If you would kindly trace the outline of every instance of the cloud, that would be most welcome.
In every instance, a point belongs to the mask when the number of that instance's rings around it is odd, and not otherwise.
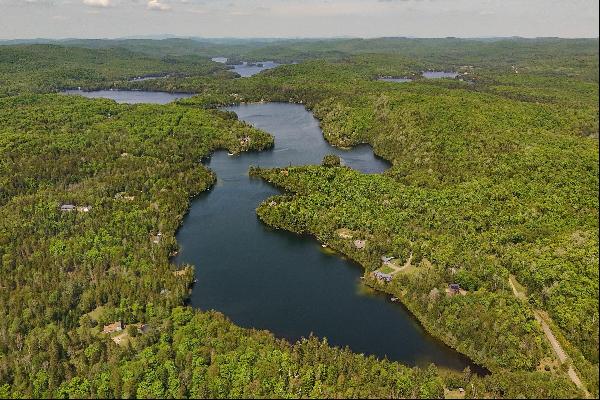
[[[166,11],[171,9],[171,7],[167,4],[162,3],[158,0],[149,0],[147,4],[147,8],[150,10],[161,11]]]
[[[111,0],[83,0],[83,3],[86,5],[94,7],[109,7],[112,5]]]
[[[22,0],[18,1],[14,0],[10,0],[6,1],[0,0],[0,6],[5,5],[14,5],[37,6],[52,6],[56,5],[56,1],[54,0]]]

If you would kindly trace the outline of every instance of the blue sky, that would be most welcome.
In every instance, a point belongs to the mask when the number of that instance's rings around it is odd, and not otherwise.
[[[438,37],[453,36],[463,37],[524,36],[598,37],[599,0],[223,0],[0,0],[0,39],[47,37],[55,38],[74,37],[114,37],[169,34],[184,36],[219,37],[319,37],[342,36],[367,37],[392,36]]]

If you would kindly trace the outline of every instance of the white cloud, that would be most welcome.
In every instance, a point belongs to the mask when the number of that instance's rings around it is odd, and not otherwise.
[[[171,9],[171,7],[167,4],[162,3],[158,0],[149,0],[147,4],[147,8],[151,10],[162,11],[166,11]]]
[[[111,0],[83,0],[83,3],[86,5],[96,7],[108,7],[112,5]]]

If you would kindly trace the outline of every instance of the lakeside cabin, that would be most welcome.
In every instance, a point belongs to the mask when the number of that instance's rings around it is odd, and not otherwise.
[[[159,244],[162,238],[162,232],[159,231],[156,236],[151,235],[151,242],[155,244]]]
[[[173,271],[173,275],[176,276],[185,276],[187,274],[188,268],[184,268],[179,270]]]
[[[391,282],[392,278],[392,276],[391,274],[387,274],[380,271],[375,271],[373,274],[374,277],[380,281],[387,283]]]
[[[388,264],[396,257],[390,256],[381,256],[381,260],[383,263],[384,264]]]
[[[354,240],[354,244],[357,249],[363,249],[365,247],[366,243],[366,241],[364,240]]]
[[[105,325],[103,328],[103,332],[104,334],[108,334],[116,332],[119,332],[123,330],[123,325],[122,321],[118,321],[111,324]]]

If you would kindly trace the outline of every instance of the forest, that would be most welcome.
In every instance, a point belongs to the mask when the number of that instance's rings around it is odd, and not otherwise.
[[[0,397],[409,397],[440,398],[464,387],[466,397],[580,397],[584,394],[564,374],[571,365],[592,395],[598,397],[598,40],[501,40],[495,41],[378,39],[352,40],[231,43],[180,41],[100,41],[0,46],[0,309]],[[284,101],[304,104],[319,119],[326,141],[343,148],[366,142],[393,166],[383,175],[361,174],[327,158],[323,165],[270,170],[254,168],[250,171],[284,190],[275,207],[257,203],[258,218],[269,225],[314,237],[365,267],[365,284],[398,297],[430,333],[493,372],[485,377],[430,368],[413,368],[331,347],[324,338],[312,338],[289,344],[267,332],[238,328],[217,312],[194,310],[186,305],[195,265],[178,270],[168,260],[179,248],[174,236],[194,196],[211,187],[216,177],[200,161],[216,149],[262,151],[274,145],[272,137],[215,108],[220,105],[256,101]],[[199,94],[169,105],[120,105],[108,100],[91,100],[52,93],[80,87],[84,89],[139,89]],[[208,58],[218,56],[249,60],[302,61],[242,79]],[[537,315],[543,315],[571,359],[558,363],[537,321]],[[387,285],[372,278],[371,272],[383,269],[381,255],[393,255],[402,269]],[[459,71],[457,79],[426,80],[419,74],[428,69]],[[118,345],[101,327],[119,320],[126,328]],[[381,76],[411,77],[414,81],[400,84],[376,81]],[[449,284],[459,284],[463,295],[447,295]],[[165,76],[155,80],[131,81],[137,76]],[[516,297],[511,286],[516,283],[526,299]],[[349,237],[367,242],[358,250]],[[243,137],[251,138],[249,148],[239,146]],[[60,206],[73,204],[75,211],[63,211]]]

